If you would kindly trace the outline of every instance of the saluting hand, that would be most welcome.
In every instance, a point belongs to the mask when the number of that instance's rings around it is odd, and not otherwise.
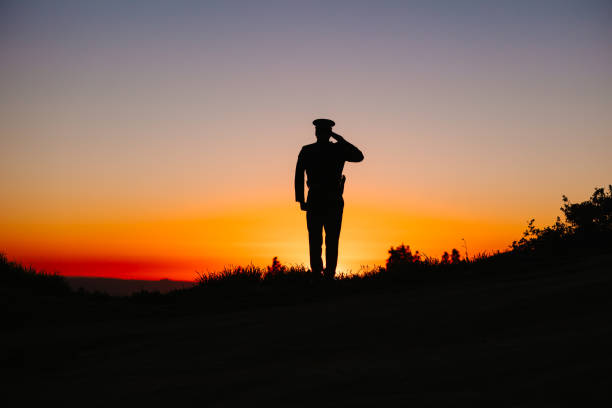
[[[332,138],[339,142],[344,140],[342,136],[338,134],[333,132],[334,131],[330,131],[330,134],[331,138]]]

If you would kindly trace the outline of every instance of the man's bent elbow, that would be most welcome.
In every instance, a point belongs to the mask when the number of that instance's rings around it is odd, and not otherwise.
[[[360,152],[354,156],[352,162],[360,162],[364,160],[364,156],[363,153]]]

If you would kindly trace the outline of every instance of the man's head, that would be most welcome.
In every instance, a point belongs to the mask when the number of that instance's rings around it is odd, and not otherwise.
[[[326,119],[317,119],[312,122],[315,127],[315,135],[319,143],[323,142],[328,142],[331,136],[332,128],[335,124],[332,120]]]

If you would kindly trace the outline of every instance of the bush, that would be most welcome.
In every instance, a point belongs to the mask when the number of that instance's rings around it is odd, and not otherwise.
[[[587,233],[608,232],[612,231],[612,185],[609,185],[607,194],[604,188],[596,188],[590,199],[581,203],[572,204],[564,194],[563,199],[564,204],[561,209],[565,216],[566,220],[574,231]]]
[[[542,229],[535,227],[535,219],[531,219],[521,239],[512,243],[511,247],[514,252],[555,251],[565,251],[569,249],[605,247],[612,243],[612,185],[609,185],[607,194],[604,188],[596,188],[589,200],[574,204],[564,195],[562,199],[564,204],[561,208],[565,218],[565,222],[561,221],[561,217],[557,217],[555,224]]]
[[[392,247],[388,250],[389,256],[386,262],[386,270],[396,270],[402,268],[406,268],[421,262],[421,257],[418,251],[413,255],[409,246],[402,244],[396,248]]]

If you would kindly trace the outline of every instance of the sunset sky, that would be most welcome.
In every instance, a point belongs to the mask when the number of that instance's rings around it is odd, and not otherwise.
[[[308,264],[306,218],[294,201],[293,182],[296,158],[302,145],[314,142],[313,118],[333,118],[336,131],[364,151],[365,161],[346,165],[345,213],[340,242],[339,271],[357,272],[362,265],[383,264],[390,246],[404,243],[432,257],[466,243],[470,254],[507,248],[533,217],[538,225],[550,225],[559,214],[562,193],[574,201],[586,200],[596,186],[612,184],[612,2],[608,1],[201,1],[3,1],[0,9],[0,249],[11,259],[68,275],[149,278],[194,279],[195,271],[212,272],[226,265],[269,264],[275,255],[285,264]]]

